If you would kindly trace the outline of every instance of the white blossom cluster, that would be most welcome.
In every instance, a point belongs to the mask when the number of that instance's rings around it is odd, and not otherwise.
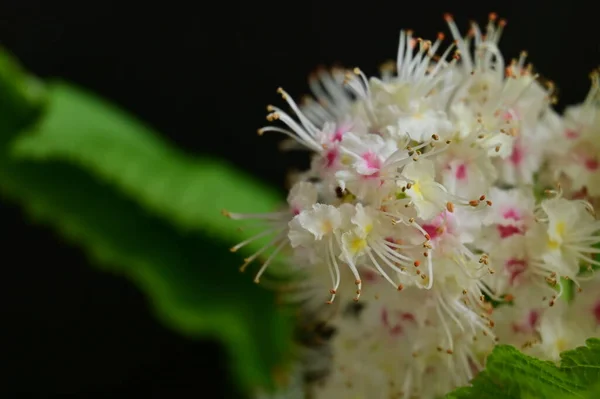
[[[359,69],[320,71],[311,78],[312,97],[299,106],[284,90],[278,89],[291,111],[269,106],[268,120],[280,123],[260,129],[259,133],[278,132],[288,136],[287,149],[304,149],[313,153],[310,170],[297,175],[285,209],[267,215],[225,213],[235,219],[258,219],[266,222],[266,229],[232,249],[236,250],[254,240],[270,236],[268,244],[246,260],[246,266],[260,257],[265,260],[256,277],[256,282],[276,257],[283,253],[303,275],[293,295],[314,318],[325,322],[334,329],[326,356],[314,357],[307,368],[322,365],[328,373],[303,388],[315,398],[435,398],[469,382],[483,366],[495,343],[512,344],[538,357],[557,361],[559,352],[583,344],[586,338],[598,335],[600,322],[600,284],[594,276],[600,227],[593,208],[600,196],[600,92],[598,72],[592,73],[592,87],[587,98],[561,115],[553,110],[553,84],[541,81],[526,61],[526,53],[507,64],[497,46],[505,23],[492,14],[484,30],[474,24],[464,37],[450,15],[446,17],[454,42],[442,52],[443,33],[434,42],[414,37],[410,31],[401,31],[396,65],[384,65],[380,77],[367,78]],[[571,301],[565,299],[570,291],[576,293]]]

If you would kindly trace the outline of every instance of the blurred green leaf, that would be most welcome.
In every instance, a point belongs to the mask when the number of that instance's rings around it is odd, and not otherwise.
[[[235,373],[245,388],[271,385],[273,372],[283,363],[289,353],[292,323],[289,315],[277,311],[273,294],[251,283],[251,277],[238,272],[240,256],[229,252],[228,247],[240,237],[233,223],[220,215],[221,206],[239,209],[269,209],[277,204],[278,198],[274,193],[222,163],[206,160],[195,160],[170,147],[149,129],[115,108],[65,84],[50,84],[46,93],[40,86],[32,90],[32,79],[21,72],[5,54],[0,54],[0,97],[0,104],[8,105],[1,110],[0,189],[5,196],[19,203],[35,221],[51,226],[69,241],[83,248],[100,267],[132,279],[147,295],[162,320],[172,327],[190,336],[208,336],[222,341],[230,355]],[[29,131],[11,147],[9,141],[25,128]],[[188,228],[186,233],[176,226]]]
[[[47,100],[46,91],[44,86],[41,81],[25,73],[13,57],[0,48],[0,145],[4,148],[10,140],[12,140],[17,133],[37,122],[44,111]]]
[[[65,160],[76,164],[119,188],[153,212],[170,220],[187,229],[200,229],[225,237],[230,241],[242,237],[220,213],[225,208],[237,211],[268,212],[280,205],[282,198],[272,189],[256,182],[248,176],[220,161],[190,157],[166,143],[152,130],[113,106],[82,90],[61,82],[54,82],[49,87],[51,99],[50,111],[41,128],[20,136],[14,147],[15,152],[18,156],[30,159],[52,159]],[[189,134],[213,135],[219,132],[204,132],[200,127]]]

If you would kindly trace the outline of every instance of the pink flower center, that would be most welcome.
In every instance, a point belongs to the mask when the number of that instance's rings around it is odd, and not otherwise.
[[[339,149],[335,148],[328,151],[327,152],[325,156],[326,163],[326,167],[329,168],[333,167],[338,157],[338,150]]]
[[[379,177],[379,170],[381,167],[381,161],[377,155],[373,151],[369,151],[364,153],[361,157],[365,163],[368,169],[375,170],[372,172],[364,177],[370,178],[374,178]]]
[[[520,259],[514,259],[514,258],[507,261],[505,265],[505,269],[509,275],[509,284],[514,285],[516,279],[526,270],[527,266],[527,261]]]
[[[518,333],[528,333],[533,332],[539,320],[539,314],[536,310],[531,310],[527,316],[526,320],[520,323],[513,323],[512,328],[513,332]]]
[[[521,219],[521,215],[520,214],[515,208],[510,208],[506,210],[502,215],[504,219],[511,219],[517,221]]]
[[[460,164],[457,168],[455,174],[455,175],[458,180],[462,180],[466,179],[467,175],[466,165],[464,164]]]
[[[331,138],[331,141],[334,142],[338,142],[342,141],[343,135],[345,132],[346,131],[341,128],[338,128],[335,132]]]
[[[502,114],[502,119],[505,121],[509,121],[516,120],[520,119],[520,116],[517,110],[512,108],[511,108],[507,110]]]
[[[406,321],[415,322],[416,320],[414,314],[407,312],[401,314],[401,319]]]
[[[564,135],[569,139],[573,140],[578,138],[580,133],[572,129],[566,129]]]
[[[372,282],[374,282],[375,281],[377,277],[376,273],[371,270],[365,270],[363,273],[361,270],[361,275],[365,281]]]
[[[597,324],[600,324],[600,302],[597,302],[594,307],[593,310],[594,316],[596,320]]]
[[[517,143],[515,143],[514,147],[513,145],[513,150],[509,158],[510,162],[515,166],[519,165],[522,162],[523,158],[523,150],[521,146]]]
[[[585,167],[588,171],[592,172],[597,171],[600,165],[599,161],[595,158],[587,158],[584,162]]]
[[[344,123],[340,125],[339,125],[331,136],[330,139],[331,142],[341,142],[343,138],[343,135],[349,131],[352,127],[352,124],[348,123]]]
[[[535,311],[531,311],[528,316],[528,319],[529,327],[533,329],[536,326],[539,319],[539,313]]]
[[[499,225],[498,224],[497,229],[501,237],[502,238],[506,238],[516,234],[523,234],[523,232],[519,227],[512,225]]]
[[[379,169],[381,166],[381,162],[379,158],[376,154],[371,151],[370,151],[368,152],[367,152],[362,155],[362,159],[366,162],[367,167],[373,169]]]
[[[588,197],[587,187],[583,187],[582,189],[574,193],[572,197],[574,198],[572,199],[584,199]]]
[[[453,234],[454,230],[451,222],[453,217],[451,212],[444,211],[433,219],[426,223],[422,224],[422,227],[425,231],[430,237],[430,239],[434,240],[440,237],[445,233]]]
[[[387,309],[383,308],[385,309],[382,309],[381,318],[383,324],[388,330],[391,336],[398,336],[402,334],[403,332],[403,328],[401,324],[399,323],[392,325],[389,320],[389,315]]]
[[[497,229],[501,237],[502,238],[506,238],[516,234],[523,234],[524,230],[520,227],[516,226],[512,224],[508,224],[504,225],[497,225]],[[511,220],[518,221],[522,219],[520,213],[517,209],[513,208],[508,208],[502,212],[502,217],[507,220]]]
[[[433,240],[437,238],[443,234],[443,230],[442,230],[437,226],[433,224],[425,224],[421,226],[430,237]]]

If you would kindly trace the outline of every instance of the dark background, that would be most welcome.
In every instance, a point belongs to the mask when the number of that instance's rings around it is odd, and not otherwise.
[[[358,66],[372,75],[381,62],[395,57],[399,29],[408,28],[429,39],[439,31],[448,32],[441,14],[452,11],[463,32],[472,18],[484,25],[491,10],[509,21],[500,47],[509,58],[526,49],[539,72],[555,81],[560,90],[560,106],[582,100],[589,87],[588,73],[600,63],[596,11],[584,1],[550,2],[464,2],[350,1],[243,1],[188,2],[0,0],[0,43],[18,56],[25,66],[39,76],[64,78],[93,90],[145,120],[187,152],[223,157],[270,183],[283,188],[286,170],[303,160],[277,151],[277,137],[258,137],[255,130],[265,123],[266,104],[281,101],[275,90],[281,84],[294,96],[306,93],[306,77],[318,64]],[[50,230],[29,226],[16,206],[0,206],[0,230],[3,234],[0,299],[0,394],[33,393],[45,396],[62,393],[150,393],[154,396],[236,397],[226,375],[226,360],[216,343],[187,341],[155,322],[145,298],[126,280],[91,269],[80,251],[62,244]]]

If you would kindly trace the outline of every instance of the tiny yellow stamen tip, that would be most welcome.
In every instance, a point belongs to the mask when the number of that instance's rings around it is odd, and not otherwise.
[[[231,216],[230,212],[225,209],[222,209],[221,212],[222,215],[227,217],[231,217]]]
[[[232,247],[231,249],[230,247],[230,252],[234,253],[239,249],[236,247]]]
[[[257,132],[258,135],[261,136],[264,134],[264,130],[262,129],[258,129]]]
[[[260,283],[260,279],[258,278],[257,278],[253,280],[254,283],[259,284]]]

